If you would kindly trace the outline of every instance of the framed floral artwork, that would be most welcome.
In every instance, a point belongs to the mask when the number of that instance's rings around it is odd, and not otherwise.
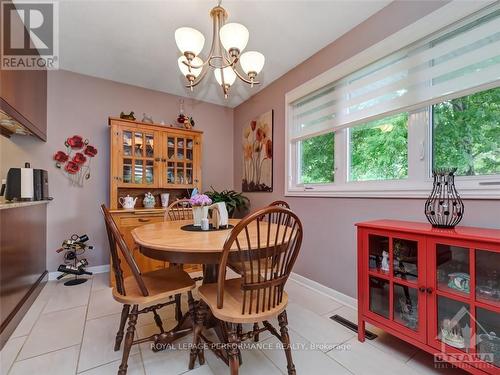
[[[243,129],[242,141],[243,153],[243,165],[242,188],[243,192],[273,192],[273,111],[271,110],[262,114],[249,122]]]

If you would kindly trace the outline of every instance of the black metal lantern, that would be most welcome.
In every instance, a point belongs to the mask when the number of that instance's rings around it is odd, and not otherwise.
[[[432,191],[425,204],[425,213],[428,220],[433,227],[442,228],[453,228],[462,220],[464,212],[464,205],[455,187],[454,180],[454,174],[457,168],[446,170],[434,170],[433,173],[434,182]]]

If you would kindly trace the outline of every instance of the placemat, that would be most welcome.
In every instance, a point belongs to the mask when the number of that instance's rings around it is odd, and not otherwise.
[[[201,226],[195,226],[192,224],[188,225],[185,225],[180,228],[185,231],[200,232],[215,231],[226,230],[230,229],[234,227],[234,225],[228,224],[228,226],[226,227],[221,227],[218,229],[213,228],[212,224],[209,224],[209,230],[203,230],[202,231]]]

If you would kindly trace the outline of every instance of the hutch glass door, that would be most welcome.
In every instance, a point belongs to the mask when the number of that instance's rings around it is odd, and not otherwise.
[[[500,370],[500,247],[484,248],[478,249],[472,243],[460,242],[432,241],[434,271],[430,274],[432,278],[429,283],[436,293],[431,293],[429,317],[436,313],[437,317],[429,330],[429,343],[443,351],[453,353],[465,353],[479,360],[484,362],[482,367],[494,374]]]
[[[420,321],[425,315],[425,287],[423,291],[421,286],[425,284],[424,255],[424,241],[420,237],[395,234],[389,236],[372,232],[367,234],[368,254],[368,288],[369,292],[368,305],[369,315],[376,320],[380,320],[393,328],[424,340],[425,336],[425,323]]]
[[[190,188],[194,186],[195,184],[194,168],[195,138],[183,135],[177,135],[173,133],[164,134],[164,147],[166,147],[166,168],[164,173],[164,177],[166,184],[173,187]]]
[[[154,187],[158,185],[157,161],[159,160],[157,147],[158,145],[157,139],[158,137],[157,132],[151,131],[151,132],[140,130],[123,128],[119,133],[121,149],[119,186],[128,187]]]

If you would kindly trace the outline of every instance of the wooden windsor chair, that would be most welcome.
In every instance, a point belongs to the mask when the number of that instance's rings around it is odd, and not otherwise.
[[[119,231],[117,226],[105,205],[100,205],[104,216],[109,243],[112,263],[116,284],[112,291],[113,297],[116,301],[123,304],[121,319],[116,337],[114,350],[119,351],[124,335],[125,324],[128,322],[123,351],[122,359],[117,375],[125,375],[128,367],[128,359],[132,345],[150,341],[160,342],[164,339],[172,339],[187,334],[192,328],[184,329],[183,333],[179,328],[181,323],[173,330],[166,332],[163,327],[162,320],[156,310],[171,304],[176,304],[179,309],[180,301],[175,300],[163,301],[173,296],[187,292],[190,311],[194,317],[194,301],[191,290],[195,288],[195,283],[186,272],[177,267],[166,268],[141,274],[139,269],[127,245]],[[159,329],[160,333],[138,340],[134,340],[135,328],[139,314],[149,313],[153,313],[154,320]],[[118,255],[119,250],[132,272],[132,275],[124,278]],[[140,309],[139,305],[148,305]]]
[[[193,218],[192,206],[189,199],[181,199],[174,202],[167,207],[164,217],[164,221],[192,220]]]
[[[290,205],[285,201],[281,200],[276,200],[269,204],[269,206],[276,206],[285,208],[290,209]]]
[[[291,209],[290,208],[289,204],[285,201],[281,200],[277,200],[272,202],[269,204],[269,207],[275,207],[273,206],[282,207],[287,209]],[[272,213],[274,214],[270,214],[267,218],[270,222],[276,222],[278,219],[277,213]],[[253,326],[253,329],[257,331],[259,328],[259,324],[255,322]],[[259,341],[259,334],[254,335],[254,341],[257,342]],[[263,259],[259,260],[261,263],[266,261]],[[254,264],[254,270],[258,268]],[[241,327],[238,328],[241,330]]]
[[[224,245],[219,265],[218,283],[200,285],[198,292],[200,299],[196,314],[193,343],[190,355],[189,368],[193,369],[197,356],[202,364],[204,360],[203,349],[200,345],[204,320],[208,308],[216,319],[222,320],[228,342],[228,359],[231,375],[237,375],[239,367],[239,345],[241,341],[253,338],[260,333],[267,330],[277,337],[283,344],[287,361],[288,374],[296,375],[291,352],[286,309],[288,298],[284,288],[300,250],[303,234],[302,224],[297,216],[290,209],[274,206],[261,209],[247,216],[233,228]],[[238,263],[239,278],[226,280],[226,266],[230,263]],[[241,324],[263,322],[263,328],[254,328],[248,332],[242,332]],[[268,320],[278,317],[279,332]],[[276,221],[271,221],[272,216],[276,217]],[[257,272],[253,269],[256,264],[258,268]]]

